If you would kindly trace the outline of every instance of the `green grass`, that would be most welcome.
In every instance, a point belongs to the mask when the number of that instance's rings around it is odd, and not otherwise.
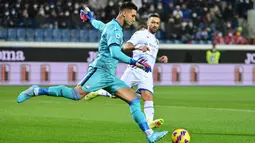
[[[29,100],[21,104],[16,103],[16,98],[19,92],[28,87],[14,86],[16,87],[2,86],[0,90],[0,143],[84,143],[146,143],[145,136],[136,125],[132,119],[127,105],[121,100],[102,97],[97,98],[88,102],[83,101],[74,101],[66,99],[46,96],[36,97]],[[255,143],[255,87],[155,87],[155,116],[165,118],[165,124],[158,130],[168,130],[171,132],[177,128],[185,128],[191,133],[191,143]],[[158,143],[171,143],[169,135]]]

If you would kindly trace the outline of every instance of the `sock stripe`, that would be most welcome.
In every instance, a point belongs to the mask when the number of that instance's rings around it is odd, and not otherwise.
[[[38,91],[38,95],[49,95],[49,88],[39,88]]]
[[[154,108],[154,106],[145,106],[147,107],[143,107],[146,108]]]
[[[135,98],[129,102],[129,105],[131,105],[138,102],[140,103],[140,99],[137,97]]]

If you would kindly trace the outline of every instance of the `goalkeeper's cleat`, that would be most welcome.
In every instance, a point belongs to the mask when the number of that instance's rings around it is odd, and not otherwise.
[[[148,124],[151,129],[160,127],[164,122],[164,120],[162,119],[157,119],[153,121],[148,121]]]
[[[34,85],[30,87],[24,91],[20,93],[17,99],[18,104],[19,103],[23,102],[28,99],[32,97],[33,95],[34,97],[34,90],[35,88],[39,88],[39,86],[35,85]]]
[[[94,92],[91,92],[84,97],[85,100],[87,101],[92,99],[98,96],[98,94],[99,96],[98,91]]]
[[[158,132],[154,131],[153,134],[147,137],[148,143],[154,143],[158,141],[168,134],[168,131],[164,131]]]

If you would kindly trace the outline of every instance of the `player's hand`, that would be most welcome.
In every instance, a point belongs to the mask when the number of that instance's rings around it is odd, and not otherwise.
[[[139,68],[144,70],[146,72],[151,72],[151,67],[146,61],[143,57],[141,57],[137,60],[131,59],[130,61],[130,65],[132,65]]]
[[[149,48],[150,47],[145,46],[142,46],[138,47],[135,49],[140,50],[144,52],[149,51],[150,51]]]
[[[159,59],[159,61],[163,63],[167,63],[168,61],[168,57],[166,56],[161,56]]]
[[[136,63],[136,65],[137,67],[142,69],[146,72],[149,73],[147,72],[151,72],[151,66],[147,63],[145,59],[141,57],[141,58],[138,59]]]
[[[84,8],[86,9],[81,9],[80,12],[80,18],[83,22],[87,22],[85,21],[89,20],[93,19],[93,15],[89,8],[87,7]]]

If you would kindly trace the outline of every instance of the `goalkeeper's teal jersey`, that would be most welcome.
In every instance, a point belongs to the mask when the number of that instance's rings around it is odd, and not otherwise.
[[[101,38],[99,44],[98,50],[98,54],[96,58],[90,65],[90,66],[98,68],[101,68],[110,73],[113,75],[115,75],[116,68],[119,61],[111,57],[110,48],[109,50],[110,45],[118,45],[120,49],[123,42],[123,35],[122,28],[118,21],[115,19],[113,19],[113,20],[107,23],[104,27],[101,34]]]

